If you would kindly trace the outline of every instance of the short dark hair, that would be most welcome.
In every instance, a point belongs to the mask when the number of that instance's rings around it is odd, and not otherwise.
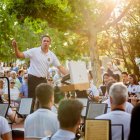
[[[91,78],[92,79],[93,79],[93,75],[91,70],[90,69],[89,74]]]
[[[42,35],[41,37],[41,41],[44,37],[50,38],[49,39],[51,43],[51,37],[48,35]]]
[[[110,82],[108,83],[106,89],[107,87],[107,93],[109,94],[110,87],[116,82]]]
[[[58,112],[58,119],[60,123],[60,127],[63,128],[71,128],[75,126],[78,122],[81,116],[81,114],[83,107],[82,103],[77,100],[73,99],[64,99],[66,100],[62,100],[59,105]]]
[[[46,83],[42,83],[38,85],[35,90],[36,96],[38,99],[41,105],[48,104],[49,103],[52,96],[54,96],[54,91],[53,87]]]
[[[122,74],[129,75],[127,74],[129,73],[125,72],[120,73]]]

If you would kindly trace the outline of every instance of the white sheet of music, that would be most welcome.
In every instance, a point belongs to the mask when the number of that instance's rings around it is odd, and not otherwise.
[[[70,61],[68,65],[69,67],[70,75],[71,83],[74,84],[85,83],[89,83],[88,74],[86,67],[86,63],[82,61]]]

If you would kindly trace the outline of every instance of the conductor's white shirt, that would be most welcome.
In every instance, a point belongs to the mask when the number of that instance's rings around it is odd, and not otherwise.
[[[28,72],[28,73],[33,75],[37,77],[47,77],[49,67],[51,66],[55,66],[56,67],[60,66],[60,63],[56,56],[52,51],[48,50],[47,54],[46,52],[45,54],[41,49],[41,47],[37,47],[39,48],[33,48],[23,52],[23,53],[25,57],[26,58],[30,58],[30,66]]]

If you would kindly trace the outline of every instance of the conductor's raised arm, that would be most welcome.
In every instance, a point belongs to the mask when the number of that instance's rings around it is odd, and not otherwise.
[[[14,50],[15,54],[17,58],[25,58],[24,53],[23,55],[23,51],[22,53],[18,48],[17,43],[15,39],[13,39],[12,42],[12,46]]]

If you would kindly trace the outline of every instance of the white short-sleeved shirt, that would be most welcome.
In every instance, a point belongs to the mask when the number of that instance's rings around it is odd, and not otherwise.
[[[128,137],[130,129],[130,125],[131,115],[128,113],[123,111],[115,110],[117,111],[112,111],[106,114],[101,115],[95,118],[98,119],[109,119],[111,120],[111,124],[123,124],[124,130],[124,140],[128,140]],[[112,140],[121,140],[121,134],[122,136],[121,129],[119,126],[117,126],[119,127],[112,126]]]
[[[93,81],[90,81],[90,89],[89,87],[88,91],[91,96],[99,96],[99,91],[95,85],[94,86]]]
[[[57,131],[59,127],[59,123],[57,118],[57,114],[56,114],[53,112],[47,109],[41,109],[43,108],[39,109],[33,113],[27,116],[27,119],[26,117],[24,125],[25,131],[25,138],[42,138],[46,136],[49,136],[53,134]]]
[[[140,85],[129,85],[128,88],[128,92],[131,93],[140,93]]]
[[[7,121],[4,117],[0,116],[0,136],[3,134],[7,133],[11,131],[11,129]]]
[[[28,70],[28,73],[38,77],[47,77],[49,67],[51,66],[55,66],[56,67],[60,66],[60,63],[56,56],[53,52],[49,50],[48,53],[44,53],[41,49],[41,47],[37,47],[39,48],[33,48],[23,52],[23,53],[25,57],[26,58],[30,58],[30,66]]]
[[[134,107],[131,103],[127,102],[125,104],[125,112],[126,112],[131,114],[133,107]],[[107,103],[108,107],[107,112],[110,112],[111,110],[110,99],[105,100],[103,103]]]
[[[19,98],[20,91],[19,90],[17,87],[13,87],[15,88],[10,88],[10,96],[11,100],[18,100]],[[5,89],[5,93],[3,94],[8,94],[8,89]]]
[[[75,134],[73,132],[65,130],[59,129],[51,138],[51,140],[74,140],[75,136]],[[48,140],[50,139],[46,137],[41,140]]]

